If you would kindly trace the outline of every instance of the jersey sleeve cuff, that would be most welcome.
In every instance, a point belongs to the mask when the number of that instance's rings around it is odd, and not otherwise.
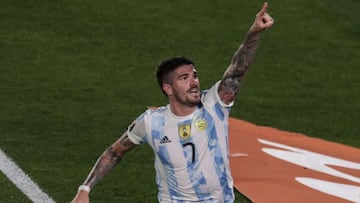
[[[214,94],[217,102],[223,107],[232,107],[234,105],[234,101],[233,101],[229,104],[224,103],[221,99],[219,95],[219,90],[218,92],[219,86],[221,81],[217,81],[219,82],[216,82],[214,86],[216,87],[212,90],[214,90]]]
[[[137,135],[129,131],[127,131],[128,138],[135,144],[138,145],[142,143],[141,139],[137,136],[135,136]]]

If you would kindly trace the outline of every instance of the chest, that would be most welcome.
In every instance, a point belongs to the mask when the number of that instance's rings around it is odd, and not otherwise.
[[[210,162],[218,151],[225,147],[227,142],[223,132],[217,130],[217,128],[226,129],[222,123],[215,124],[214,120],[209,116],[199,116],[194,118],[186,120],[180,120],[168,119],[164,121],[163,125],[157,125],[156,129],[152,130],[152,136],[151,144],[158,160],[162,164],[166,166],[170,166],[175,169],[196,168],[196,166],[203,162]]]

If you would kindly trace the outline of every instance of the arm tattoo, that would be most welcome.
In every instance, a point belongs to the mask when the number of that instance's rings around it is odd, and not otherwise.
[[[225,72],[220,85],[219,90],[219,94],[222,100],[226,103],[231,103],[235,98],[240,88],[240,83],[248,69],[255,56],[257,46],[260,36],[260,32],[249,32],[245,40],[240,46],[236,52],[235,52],[230,65]]]
[[[114,168],[122,159],[126,152],[136,146],[128,137],[126,133],[124,133],[123,136],[118,139],[115,143],[105,150],[105,152],[100,156],[87,178],[83,184],[87,185],[91,188],[93,188],[98,181],[100,180]]]

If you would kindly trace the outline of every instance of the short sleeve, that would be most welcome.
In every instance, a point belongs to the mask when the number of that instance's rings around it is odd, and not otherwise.
[[[206,91],[202,98],[202,103],[208,106],[214,106],[216,102],[217,103],[219,104],[223,107],[232,107],[234,103],[234,101],[233,101],[229,104],[225,104],[220,98],[218,91],[219,86],[221,81],[217,81],[207,92]]]
[[[145,142],[146,132],[144,117],[144,114],[140,116],[128,127],[127,134],[130,140],[135,144],[141,144]]]

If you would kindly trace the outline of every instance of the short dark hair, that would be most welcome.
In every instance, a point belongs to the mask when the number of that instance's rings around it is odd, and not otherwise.
[[[173,57],[161,62],[158,66],[156,72],[156,74],[157,82],[162,91],[165,93],[162,89],[163,82],[164,83],[169,83],[171,82],[169,77],[170,73],[180,66],[185,65],[194,65],[194,62],[190,58],[183,56],[175,56],[177,57]]]

